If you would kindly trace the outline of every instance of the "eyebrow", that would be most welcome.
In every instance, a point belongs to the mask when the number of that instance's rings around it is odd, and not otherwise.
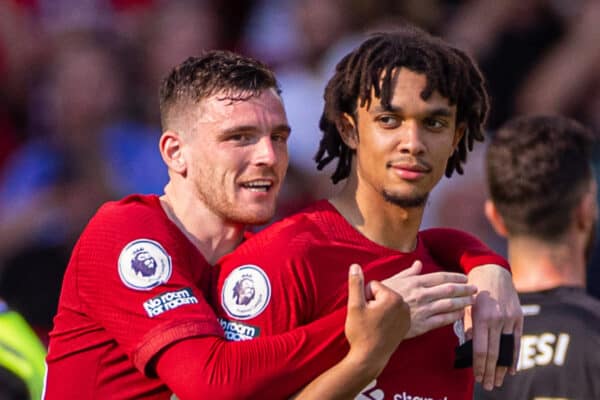
[[[451,109],[447,107],[438,107],[427,110],[424,114],[430,116],[452,117],[453,113]],[[369,113],[377,113],[389,111],[402,114],[403,110],[401,107],[393,106],[393,105],[388,108],[383,107],[381,104],[379,104],[372,107],[369,111]]]
[[[253,125],[241,125],[237,126],[233,126],[222,131],[222,134],[225,135],[234,133],[247,132],[253,132],[258,131],[257,127]],[[290,133],[292,128],[286,124],[281,124],[274,127],[272,131],[278,132],[283,131]]]

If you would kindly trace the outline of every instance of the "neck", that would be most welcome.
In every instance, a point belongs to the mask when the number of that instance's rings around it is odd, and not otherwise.
[[[555,243],[549,243],[528,237],[509,238],[508,249],[508,254],[516,289],[520,292],[530,292],[550,289],[560,286],[570,286],[585,287],[586,282],[585,273],[585,262],[582,249],[577,247],[575,243],[566,240]]]
[[[181,188],[170,182],[165,188],[165,194],[160,197],[161,204],[169,219],[173,221],[186,236],[199,250],[210,264],[214,264],[221,257],[235,249],[243,239],[245,225],[237,223],[228,222],[208,208],[197,198],[195,192],[187,188]]]
[[[351,225],[370,240],[380,245],[404,252],[413,251],[416,247],[416,240],[423,213],[423,207],[403,208],[385,200],[382,193],[377,192],[374,188],[367,184],[359,183],[355,174],[351,174],[344,188],[336,195],[329,200]]]

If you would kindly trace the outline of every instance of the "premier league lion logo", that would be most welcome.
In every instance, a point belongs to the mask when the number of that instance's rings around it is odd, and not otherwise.
[[[131,261],[131,265],[132,269],[137,273],[135,274],[140,274],[145,277],[153,276],[156,272],[157,265],[156,261],[148,252],[143,249],[135,250],[134,257]]]
[[[238,267],[231,271],[225,280],[221,289],[221,303],[227,315],[238,320],[245,320],[253,318],[260,314],[268,306],[271,296],[271,285],[268,277],[265,273],[259,266],[251,264],[247,264]]]
[[[250,275],[243,275],[241,279],[237,281],[233,289],[233,297],[237,305],[248,305],[252,301],[255,296],[256,291],[254,286],[254,282]]]
[[[149,290],[168,281],[172,273],[171,258],[161,244],[155,241],[148,239],[137,239],[127,244],[122,250],[119,256],[118,263],[118,270],[119,276],[124,284],[131,289],[140,290]]]

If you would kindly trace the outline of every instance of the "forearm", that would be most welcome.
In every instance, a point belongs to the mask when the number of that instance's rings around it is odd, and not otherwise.
[[[289,397],[325,370],[343,358],[349,349],[343,331],[344,326],[345,310],[339,310],[322,320],[280,335],[265,337],[243,342],[226,342],[220,338],[212,337],[189,339],[176,343],[159,356],[156,365],[157,374],[174,392],[181,400],[203,398],[233,399],[242,397],[247,398],[264,398],[266,392],[272,398],[284,398]]]
[[[493,251],[476,237],[463,231],[447,228],[433,228],[420,232],[420,237],[435,259],[444,267],[448,270],[458,271],[467,274],[471,272],[476,267],[488,264],[495,264],[500,266],[510,272],[510,265],[506,259]]]
[[[337,364],[323,373],[303,389],[294,399],[299,400],[342,400],[354,398],[362,391],[378,376],[385,364],[384,362],[380,367],[371,365],[352,356],[351,352]]]

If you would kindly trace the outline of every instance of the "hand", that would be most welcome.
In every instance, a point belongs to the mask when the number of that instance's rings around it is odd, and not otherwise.
[[[465,331],[467,338],[473,337],[473,369],[476,381],[482,383],[485,390],[492,390],[494,386],[500,387],[508,370],[512,374],[516,373],[516,367],[523,327],[523,315],[517,293],[508,270],[495,264],[487,264],[473,269],[468,275],[469,283],[476,285],[478,289],[474,305],[465,313]],[[508,334],[514,334],[515,344],[513,356],[513,363],[510,370],[506,367],[496,365],[498,359],[500,338],[501,333]]]
[[[410,338],[420,335],[429,331],[455,322],[464,316],[465,307],[470,306],[474,300],[473,296],[477,290],[475,286],[467,284],[467,276],[459,273],[438,272],[421,275],[422,263],[416,260],[411,267],[381,282],[402,296],[405,302],[409,305],[411,317],[411,325],[406,338]]]
[[[360,266],[353,264],[349,271],[349,289],[345,333],[351,347],[349,356],[354,357],[360,363],[372,363],[375,378],[382,371],[391,355],[405,336],[410,326],[410,314],[408,305],[404,302],[401,296],[377,281],[369,282],[368,289],[372,295],[372,299],[368,300],[365,296],[364,276]]]

